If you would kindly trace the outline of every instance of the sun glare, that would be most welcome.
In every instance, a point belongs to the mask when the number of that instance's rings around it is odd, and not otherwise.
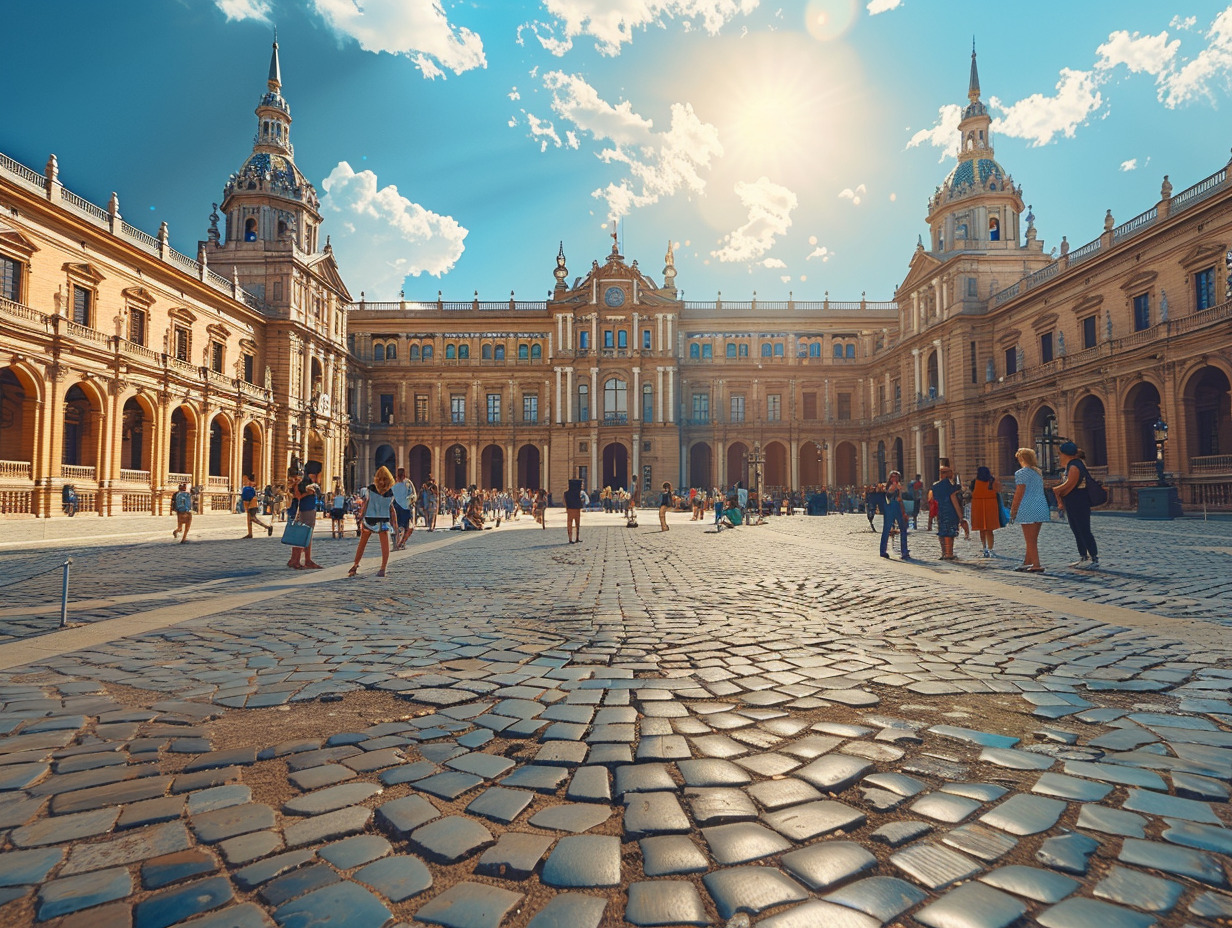
[[[844,35],[855,22],[858,12],[857,0],[809,0],[805,8],[804,21],[809,34],[821,41],[831,41]]]

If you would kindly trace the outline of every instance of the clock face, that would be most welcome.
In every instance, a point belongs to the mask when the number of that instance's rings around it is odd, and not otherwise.
[[[607,306],[612,307],[618,307],[624,304],[625,300],[625,296],[624,291],[619,287],[613,286],[606,289],[604,296],[604,301]]]

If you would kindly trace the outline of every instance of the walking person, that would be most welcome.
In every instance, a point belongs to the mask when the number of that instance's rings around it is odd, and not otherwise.
[[[415,485],[406,477],[406,467],[398,467],[398,475],[394,480],[393,490],[394,498],[394,516],[397,522],[397,530],[394,534],[394,551],[401,551],[406,545],[407,540],[415,530],[415,521],[410,517],[415,506]]]
[[[533,504],[533,517],[541,525],[541,529],[546,530],[546,511],[548,502],[546,489],[540,488],[536,493]]]
[[[420,489],[419,502],[423,513],[426,530],[434,533],[439,503],[439,491],[430,473]]]
[[[1068,522],[1075,539],[1080,560],[1072,563],[1071,567],[1081,569],[1098,569],[1100,565],[1097,544],[1091,529],[1091,504],[1088,492],[1090,474],[1076,444],[1072,441],[1065,441],[1058,447],[1060,460],[1066,476],[1063,482],[1052,487],[1058,502],[1058,509],[1068,513]]]
[[[901,560],[911,560],[908,550],[908,529],[904,506],[904,489],[901,482],[901,474],[897,471],[893,471],[889,474],[884,496],[885,498],[883,524],[880,547],[880,556],[889,560],[888,545],[892,530],[896,524],[899,529]]]
[[[348,573],[349,578],[356,576],[369,538],[375,533],[379,535],[382,558],[378,577],[385,578],[390,551],[390,535],[397,531],[395,521],[396,515],[393,511],[394,499],[393,487],[397,484],[386,466],[378,469],[361,505],[360,518],[361,533],[353,564]]]
[[[319,461],[310,461],[305,464],[303,474],[298,483],[292,485],[293,503],[295,507],[294,521],[315,527],[318,512],[317,505],[320,490],[319,481],[323,466]],[[308,544],[303,547],[293,546],[288,565],[294,569],[323,569],[311,557],[311,537]]]
[[[954,550],[954,543],[961,523],[965,521],[963,517],[961,488],[953,481],[953,469],[947,465],[942,465],[939,469],[939,480],[929,489],[928,498],[930,505],[935,502],[937,506],[937,535],[940,543],[941,553],[940,560],[957,560]]]
[[[246,538],[253,538],[253,523],[267,530],[267,536],[272,535],[273,528],[272,523],[262,522],[259,516],[260,506],[254,475],[246,475],[244,479],[244,485],[241,492],[241,501],[246,514],[247,526],[247,533]]]
[[[669,531],[669,527],[667,523],[667,513],[672,504],[672,488],[669,482],[662,483],[662,492],[659,509],[659,516],[661,531],[665,532]]]
[[[335,478],[330,510],[331,526],[331,538],[342,539],[345,533],[345,519],[347,507],[347,499],[339,478]]]
[[[179,538],[181,544],[187,542],[193,516],[193,500],[186,483],[180,483],[177,491],[172,498],[172,508],[177,518],[177,525],[172,536]]]
[[[564,495],[564,499],[566,510],[566,524],[569,544],[580,543],[580,520],[582,504],[582,483],[580,479],[570,479]]]
[[[1001,527],[1000,515],[1001,507],[1000,497],[1001,485],[987,466],[980,466],[977,470],[977,474],[971,485],[971,528],[979,533],[982,546],[982,558],[995,558],[993,551],[995,541],[994,532]]]
[[[911,498],[913,502],[913,508],[911,521],[913,530],[918,530],[918,517],[924,498],[924,485],[920,474],[917,473],[914,478],[911,484]]]
[[[1039,561],[1038,540],[1042,524],[1050,520],[1050,511],[1044,493],[1043,483],[1035,451],[1026,447],[1018,449],[1015,455],[1020,467],[1015,474],[1016,487],[1010,510],[1011,520],[1019,523],[1022,527],[1026,549],[1023,563],[1014,569],[1020,572],[1043,573],[1044,569]]]

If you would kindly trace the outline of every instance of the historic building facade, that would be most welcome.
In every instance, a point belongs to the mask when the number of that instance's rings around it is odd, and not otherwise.
[[[351,487],[367,482],[377,466],[406,467],[416,483],[431,473],[445,486],[545,487],[559,496],[567,479],[652,493],[662,481],[701,487],[752,480],[759,464],[766,487],[799,488],[879,482],[891,468],[933,479],[940,458],[950,458],[965,478],[984,463],[1008,481],[1016,447],[1034,445],[1047,466],[1061,438],[1073,437],[1108,483],[1115,505],[1132,506],[1136,489],[1154,481],[1155,423],[1167,422],[1166,468],[1188,506],[1232,507],[1232,313],[1227,269],[1232,238],[1232,182],[1225,167],[1178,194],[1165,177],[1158,202],[1126,223],[1107,215],[1102,235],[1082,247],[1045,250],[1021,189],[997,161],[973,55],[956,165],[927,202],[927,225],[892,301],[683,301],[670,244],[657,280],[622,255],[617,241],[581,275],[572,276],[562,244],[545,301],[351,301],[322,229],[315,190],[295,166],[275,44],[252,154],[228,181],[195,261],[123,221],[116,198],[103,210],[63,188],[53,156],[42,174],[0,156],[0,512],[52,515],[67,482],[99,513],[165,511],[169,492],[180,480],[203,486],[206,507],[230,508],[243,473],[276,483],[288,465],[317,458]]]
[[[0,514],[47,516],[59,512],[63,485],[75,485],[83,512],[163,512],[179,482],[200,486],[203,509],[231,509],[245,473],[262,483],[279,481],[290,463],[316,456],[340,476],[347,423],[339,404],[330,404],[346,378],[345,310],[350,301],[327,244],[319,248],[315,191],[294,166],[275,43],[267,87],[257,109],[258,133],[252,154],[224,190],[225,235],[214,217],[196,260],[170,249],[166,224],[152,237],[124,221],[115,194],[103,209],[63,187],[54,155],[42,174],[0,155]]]

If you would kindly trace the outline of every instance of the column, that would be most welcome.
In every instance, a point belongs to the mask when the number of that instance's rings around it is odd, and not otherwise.
[[[595,488],[601,490],[603,485],[602,480],[603,476],[599,469],[599,450],[598,431],[597,427],[592,427],[590,431],[590,481]]]
[[[922,428],[918,425],[912,425],[914,454],[914,472],[922,474],[926,473],[923,459]]]
[[[861,479],[861,483],[867,486],[870,482],[869,442],[866,440],[861,440],[861,458],[862,464]]]
[[[715,443],[715,453],[713,477],[716,485],[725,488],[731,483],[726,472],[726,452],[725,441],[722,439],[717,439]]]
[[[946,394],[945,383],[945,361],[941,339],[935,339],[933,343],[937,350],[938,368],[938,396],[943,398]]]
[[[919,294],[918,290],[912,291],[912,320],[913,332],[918,333],[922,327]]]
[[[633,380],[633,395],[630,399],[631,408],[631,421],[635,422],[640,421],[641,405],[640,367],[636,366],[632,368]]]
[[[948,448],[946,422],[942,421],[935,421],[934,425],[937,430],[938,436],[938,454],[940,458],[947,458],[949,455]]]
[[[573,315],[569,314],[564,318],[565,330],[563,347],[567,350],[574,350],[573,329]]]
[[[915,393],[917,398],[921,395],[922,391],[921,382],[921,360],[919,347],[911,350],[914,366],[914,373]]]
[[[514,439],[511,437],[508,441],[505,465],[503,469],[504,488],[516,487],[518,483],[517,476],[517,463]]]
[[[598,337],[598,313],[596,312],[591,314],[591,327],[592,331],[591,344],[592,350],[596,350],[600,347]]]
[[[561,408],[562,398],[562,369],[559,367],[554,367],[556,383],[555,400],[555,409],[554,411],[556,424],[562,424],[563,421]]]
[[[598,367],[590,367],[591,379],[591,418],[592,422],[598,422],[601,413],[600,400],[600,395],[598,391]]]
[[[640,480],[640,432],[635,431],[632,436],[631,467],[629,477],[630,485],[624,489],[629,490],[638,485]]]
[[[660,313],[655,315],[656,321],[656,347],[658,351],[662,352],[664,348],[664,335],[663,314]]]
[[[799,489],[799,444],[798,439],[793,438],[790,442],[790,489],[794,491]]]
[[[832,441],[827,444],[827,453],[826,457],[827,469],[823,482],[826,485],[832,487],[836,484],[835,469],[835,443]]]
[[[574,391],[573,378],[574,368],[570,366],[565,368],[567,398],[564,409],[565,421],[571,424],[574,420]]]
[[[667,417],[666,421],[670,423],[675,423],[675,410],[674,381],[675,367],[668,367],[667,372],[668,395],[667,398]]]
[[[664,409],[663,399],[664,393],[664,369],[661,365],[657,367],[657,386],[655,399],[656,403],[656,422],[665,422],[663,409]],[[661,321],[662,317],[660,315],[660,332],[661,330]]]

